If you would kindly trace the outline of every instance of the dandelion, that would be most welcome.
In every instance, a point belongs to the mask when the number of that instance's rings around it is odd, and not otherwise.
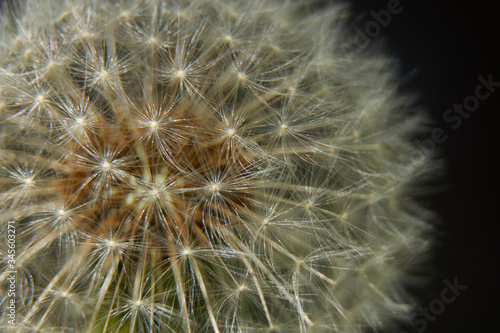
[[[99,1],[90,0],[6,1],[2,8],[0,50],[0,178],[1,288],[6,291],[8,273],[6,233],[12,222],[16,227],[16,325],[9,324],[5,310],[9,298],[2,293],[2,330],[16,332],[353,332],[394,328],[395,320],[404,319],[416,303],[406,288],[429,246],[429,214],[412,199],[417,180],[428,172],[428,158],[411,144],[410,139],[423,119],[398,92],[390,58],[376,54],[346,58],[338,47],[343,40],[345,5],[331,5],[322,12],[309,10],[310,1],[165,0]]]

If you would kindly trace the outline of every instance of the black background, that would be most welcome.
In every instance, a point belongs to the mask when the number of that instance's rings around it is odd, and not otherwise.
[[[486,100],[482,101],[478,109],[455,130],[443,120],[444,112],[474,93],[480,75],[486,78],[491,73],[495,82],[500,82],[500,72],[495,65],[500,60],[497,10],[491,6],[496,2],[478,1],[450,1],[399,0],[404,11],[391,17],[391,22],[372,40],[373,44],[386,39],[391,53],[401,59],[401,77],[413,72],[411,81],[405,85],[405,90],[419,95],[421,103],[428,109],[436,127],[444,130],[448,138],[444,143],[436,145],[445,165],[445,173],[436,185],[441,191],[428,197],[428,203],[440,216],[440,238],[434,253],[432,286],[420,295],[423,306],[440,296],[444,279],[451,281],[456,277],[460,284],[469,286],[453,303],[446,305],[445,311],[429,324],[423,332],[431,333],[464,332],[500,332],[498,321],[498,287],[500,276],[496,267],[499,262],[496,250],[500,235],[497,225],[500,221],[497,211],[499,207],[499,168],[494,156],[499,156],[497,147],[500,121],[496,114],[500,88]],[[374,21],[369,11],[386,9],[390,0],[353,0],[352,10],[360,20],[356,25],[363,30],[365,22]],[[409,332],[417,332],[416,327],[410,326],[404,329]]]
[[[494,82],[500,82],[500,72],[496,63],[500,61],[499,22],[498,11],[491,6],[496,2],[480,1],[448,1],[401,0],[402,12],[392,16],[391,21],[373,41],[386,39],[392,54],[401,58],[401,77],[416,70],[405,90],[419,94],[421,103],[429,110],[435,126],[443,129],[449,139],[436,147],[445,164],[444,175],[438,180],[437,187],[445,186],[436,194],[430,195],[428,201],[434,211],[438,213],[441,221],[438,227],[440,232],[439,241],[434,253],[432,286],[420,295],[423,306],[427,307],[432,300],[440,297],[444,279],[451,281],[456,277],[460,284],[469,286],[455,301],[447,305],[443,312],[421,332],[433,333],[454,332],[500,332],[498,305],[500,275],[496,266],[500,263],[497,253],[500,231],[496,228],[500,221],[496,211],[499,207],[499,165],[494,157],[498,158],[498,139],[500,121],[497,103],[500,92],[500,87],[487,99],[455,130],[443,120],[443,114],[456,103],[461,104],[467,96],[474,95],[479,76],[486,78],[491,74]],[[377,0],[367,1],[357,0],[352,10],[362,19],[357,26],[364,30],[366,22],[373,20],[372,10],[378,11],[387,8],[389,0]],[[410,327],[405,331],[416,332],[423,326]]]

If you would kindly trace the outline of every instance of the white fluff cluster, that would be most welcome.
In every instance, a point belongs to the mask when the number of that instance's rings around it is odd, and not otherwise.
[[[0,25],[0,245],[1,330],[20,332],[362,332],[372,329],[388,331],[396,319],[406,318],[414,303],[406,288],[428,248],[428,214],[413,201],[416,180],[426,173],[428,161],[410,142],[422,120],[408,105],[408,98],[397,95],[392,60],[380,55],[344,57],[339,47],[344,38],[345,7],[337,4],[320,11],[308,10],[313,1],[270,0],[49,0],[29,0],[4,4]],[[16,327],[9,324],[6,310],[9,267],[8,225],[16,225]]]

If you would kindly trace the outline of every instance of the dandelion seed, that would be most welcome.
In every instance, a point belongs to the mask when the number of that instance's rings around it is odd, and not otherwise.
[[[38,95],[35,99],[36,104],[40,105],[44,103],[45,101],[45,96],[43,95]]]
[[[228,137],[231,137],[237,132],[233,129],[231,128],[227,130],[226,133]]]
[[[108,78],[109,74],[107,71],[103,70],[99,73],[99,74],[98,78],[102,80],[106,80]]]
[[[34,183],[33,178],[24,178],[23,181],[24,184],[27,185],[32,185]]]
[[[189,248],[187,248],[183,250],[181,254],[183,255],[181,256],[187,257],[191,255],[192,254],[192,250]]]
[[[129,18],[130,16],[130,12],[128,11],[125,11],[121,12],[121,13],[119,17],[122,18]]]
[[[150,126],[152,130],[156,130],[158,126],[158,122],[156,121],[152,121],[149,123],[149,127]]]
[[[112,168],[112,164],[107,161],[104,161],[101,166],[103,171],[108,171]]]
[[[114,248],[118,245],[117,244],[114,240],[110,239],[106,239],[105,242],[106,246],[110,248]]]
[[[239,72],[238,71],[237,76],[240,81],[245,81],[247,79],[247,75],[243,72]]]
[[[186,72],[183,70],[179,70],[176,72],[176,76],[180,79],[184,79],[186,75]]]

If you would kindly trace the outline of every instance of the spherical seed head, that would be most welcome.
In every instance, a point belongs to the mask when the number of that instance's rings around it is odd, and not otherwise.
[[[427,213],[410,200],[419,176],[428,171],[428,157],[407,141],[422,120],[397,92],[389,59],[380,54],[345,55],[345,6],[336,4],[317,12],[300,1],[186,0],[111,1],[71,0],[24,0],[2,12],[0,24],[0,234],[7,236],[10,224],[16,224],[17,304],[18,332],[60,330],[82,332],[360,332],[360,326],[384,332],[394,320],[407,318],[415,302],[404,288],[412,270],[416,271],[429,245]],[[11,269],[0,265],[0,284],[5,285]],[[8,243],[5,236],[0,248],[7,253]]]

